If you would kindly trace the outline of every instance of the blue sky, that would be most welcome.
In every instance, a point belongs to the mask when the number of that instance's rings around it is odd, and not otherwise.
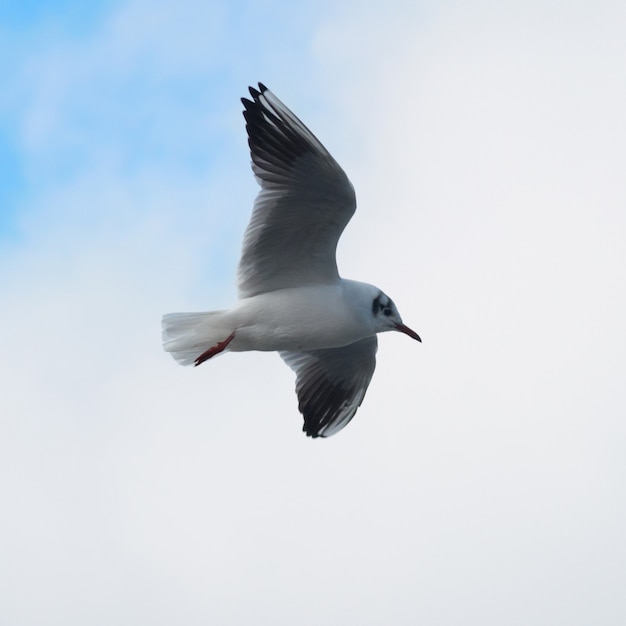
[[[406,2],[199,2],[168,3],[133,0],[107,3],[0,3],[0,292],[0,381],[0,496],[6,507],[0,519],[0,623],[14,626],[168,624],[479,624],[622,625],[626,617],[624,596],[626,503],[625,422],[626,227],[624,86],[626,12],[621,2],[574,3]],[[240,98],[261,79],[308,124],[347,171],[357,191],[358,209],[338,247],[339,267],[345,276],[381,285],[425,342],[418,346],[399,336],[381,336],[376,374],[360,411],[348,428],[325,442],[303,436],[291,373],[275,354],[232,354],[196,369],[180,368],[160,347],[160,317],[168,311],[216,309],[232,305],[240,242],[257,190],[250,168]]]
[[[1,154],[2,178],[2,225],[9,229],[16,213],[33,181],[28,181],[29,155],[21,150],[21,130],[25,105],[33,97],[23,79],[23,75],[28,69],[30,60],[33,56],[33,47],[39,47],[38,54],[42,51],[40,46],[46,42],[51,46],[70,37],[77,38],[86,36],[89,29],[94,28],[112,3],[97,3],[87,4],[75,2],[58,3],[26,2],[22,3],[1,3],[0,8],[0,27],[2,34],[2,72],[5,79],[5,87],[2,102]]]
[[[13,235],[20,235],[16,223],[34,195],[44,196],[50,188],[67,184],[97,168],[131,178],[147,168],[176,168],[191,175],[202,176],[218,155],[220,162],[234,153],[235,116],[231,114],[232,126],[225,126],[216,116],[232,108],[233,98],[241,92],[240,84],[263,63],[263,46],[254,52],[251,45],[262,30],[266,38],[280,37],[285,47],[294,50],[285,66],[300,59],[306,72],[306,52],[298,51],[308,7],[304,3],[296,12],[282,7],[271,20],[263,20],[263,9],[254,3],[183,3],[174,9],[165,3],[127,5],[117,2],[85,4],[71,3],[13,4],[2,8],[3,72],[6,87],[2,105],[1,142],[3,210],[1,230]]]

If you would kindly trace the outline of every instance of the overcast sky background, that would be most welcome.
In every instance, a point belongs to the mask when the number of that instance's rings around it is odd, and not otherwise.
[[[1,626],[270,625],[620,625],[626,623],[626,184],[626,5],[621,1],[446,2],[276,1],[85,2],[0,2],[0,404],[0,622]],[[358,210],[339,247],[343,276],[374,282],[394,298],[406,323],[421,333],[422,346],[399,334],[381,336],[376,374],[361,409],[349,427],[329,440],[310,440],[302,434],[292,374],[275,354],[232,354],[196,369],[180,368],[160,347],[160,317],[167,311],[220,309],[235,301],[235,273],[241,239],[257,189],[251,173],[239,98],[261,79],[310,126],[345,169],[357,189]]]

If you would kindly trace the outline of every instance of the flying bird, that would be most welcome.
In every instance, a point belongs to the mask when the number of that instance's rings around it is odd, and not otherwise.
[[[394,302],[376,286],[342,278],[338,272],[335,253],[339,237],[357,208],[354,189],[343,170],[312,132],[263,84],[259,83],[259,89],[249,88],[251,99],[242,98],[253,172],[261,187],[244,238],[238,273],[239,301],[229,310],[192,313],[173,313],[163,316],[163,347],[182,365],[198,365],[226,351],[276,351],[296,375],[296,391],[304,421],[303,431],[310,437],[329,437],[347,425],[361,404],[374,372],[378,332],[399,331],[420,342],[417,333],[404,324]]]

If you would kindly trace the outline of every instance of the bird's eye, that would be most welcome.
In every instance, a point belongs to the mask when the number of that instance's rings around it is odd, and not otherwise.
[[[392,314],[391,309],[387,307],[386,306],[383,310],[383,314],[388,317],[389,316]]]

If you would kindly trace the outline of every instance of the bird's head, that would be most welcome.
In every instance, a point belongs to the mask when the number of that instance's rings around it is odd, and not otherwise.
[[[373,299],[371,308],[376,332],[383,332],[393,330],[401,332],[416,340],[422,342],[418,334],[403,323],[400,315],[395,305],[391,299],[380,290]]]

